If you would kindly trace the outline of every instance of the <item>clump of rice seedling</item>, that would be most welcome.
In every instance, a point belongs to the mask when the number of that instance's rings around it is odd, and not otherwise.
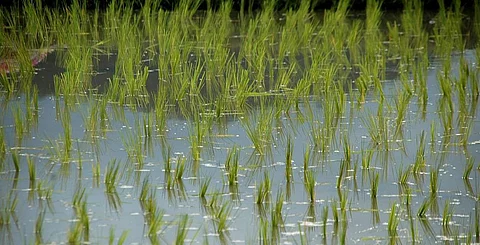
[[[147,230],[147,234],[152,244],[157,244],[159,243],[158,238],[158,233],[162,228],[164,215],[164,211],[159,209],[160,208],[155,208],[152,212],[148,214],[147,219],[146,217],[148,227]]]
[[[20,165],[19,154],[17,150],[16,150],[12,152],[12,161],[14,165],[15,171],[17,173],[18,173],[20,169]]]
[[[423,169],[424,169],[426,165],[425,152],[425,135],[424,131],[422,131],[420,139],[420,141],[416,154],[416,156],[412,171],[415,174],[420,174]]]
[[[376,198],[377,197],[379,182],[379,174],[377,173],[375,173],[373,178],[371,180],[371,196],[372,198]]]
[[[108,243],[109,245],[113,245],[114,244],[115,236],[115,229],[113,226],[111,227],[110,228]],[[130,231],[123,231],[118,240],[117,245],[122,245],[124,244],[129,232]]]
[[[292,167],[293,161],[292,157],[293,151],[293,144],[292,144],[290,136],[289,136],[287,140],[286,155],[286,163],[285,161],[286,166],[285,173],[286,181],[289,182],[293,182],[293,172]]]
[[[432,202],[430,198],[426,198],[422,203],[419,208],[417,214],[418,217],[423,219],[424,218],[426,217],[426,213],[430,207],[431,203]]]
[[[339,170],[339,175],[337,179],[336,189],[340,189],[344,179],[346,176],[348,169],[347,165],[349,165],[349,164],[346,160],[342,159],[340,163]]]
[[[430,170],[430,193],[432,198],[436,197],[438,191],[439,185],[438,180],[439,172],[439,168],[433,168],[433,166]]]
[[[53,187],[50,183],[49,185],[46,180],[40,180],[36,185],[36,191],[39,199],[44,200],[51,200],[52,195],[53,191]]]
[[[186,168],[185,162],[186,164],[186,158],[182,156],[179,156],[177,159],[177,167],[175,171],[175,180],[180,181],[182,178],[185,171],[185,166]]]
[[[400,221],[396,210],[397,205],[398,204],[394,203],[392,205],[387,228],[390,239],[390,244],[395,244],[398,237],[397,229]]]
[[[233,186],[233,185],[237,185],[238,181],[239,158],[239,151],[238,149],[235,145],[231,150],[229,150],[225,164],[225,168],[227,172],[228,176],[228,185]]]
[[[267,153],[267,146],[271,143],[272,139],[272,133],[273,129],[272,122],[274,118],[274,110],[268,110],[263,104],[259,113],[258,111],[258,116],[253,118],[254,120],[257,119],[256,122],[252,122],[246,117],[241,121],[244,128],[248,136],[252,142],[256,151],[260,154],[263,155]]]
[[[337,207],[337,203],[334,199],[331,206],[333,218],[333,230],[334,234],[337,234],[338,232],[338,228],[339,216]]]
[[[81,188],[76,190],[72,199],[72,206],[75,208],[79,208],[81,204],[86,198],[85,192],[86,190],[85,188]]]
[[[43,234],[43,225],[45,218],[45,210],[44,210],[40,212],[35,222],[35,226],[34,230],[35,236],[35,242],[39,244],[41,244],[43,241],[42,232]]]
[[[411,168],[409,165],[405,171],[400,167],[399,166],[398,175],[398,183],[399,185],[404,187],[406,186],[411,173]]]
[[[446,200],[445,203],[444,210],[443,208],[442,226],[444,233],[445,236],[448,236],[451,232],[450,226],[452,219],[453,215],[453,211],[451,207],[450,206],[449,200]]]
[[[214,215],[216,227],[216,232],[219,234],[228,234],[228,229],[230,222],[230,218],[232,207],[229,202],[227,202],[220,205],[216,211],[215,209],[215,215]]]
[[[262,204],[267,202],[270,200],[271,182],[269,176],[265,172],[264,179],[260,184],[257,189],[257,193],[255,201],[256,204]]]
[[[98,186],[100,182],[101,168],[100,164],[98,161],[96,164],[92,163],[92,172],[94,183],[94,184]]]
[[[327,206],[326,205],[323,209],[322,215],[323,225],[322,229],[323,231],[323,236],[324,242],[327,236],[327,228],[328,214],[328,210],[329,210]]]
[[[12,195],[11,193],[0,203],[3,209],[0,209],[0,228],[4,226],[9,225],[11,222],[11,217],[15,218],[16,207],[18,202],[18,196],[16,195],[12,199]]]
[[[408,107],[411,96],[412,95],[407,92],[403,92],[405,93],[400,93],[399,97],[395,102],[396,109],[397,113],[397,116],[395,122],[396,122],[396,126],[394,134],[395,139],[399,139],[403,138],[403,126]]]
[[[272,227],[274,227],[278,228],[282,226],[283,226],[284,222],[282,215],[283,205],[284,199],[284,195],[281,191],[277,193],[277,195],[274,207],[272,209],[271,215]]]
[[[149,182],[148,177],[145,177],[142,183],[142,185],[139,197],[139,201],[142,202],[146,201],[149,193],[150,186]]]
[[[29,176],[29,180],[33,182],[34,180],[35,182],[36,176],[36,168],[35,164],[29,155],[28,157],[27,155],[27,161]]]
[[[116,159],[112,159],[108,164],[105,170],[105,174],[104,183],[106,188],[106,192],[109,193],[115,193],[116,189],[115,185],[116,185],[119,178],[119,164]]]
[[[207,191],[211,181],[211,177],[208,177],[208,178],[202,181],[200,185],[199,196],[201,198],[205,198],[206,196]]]
[[[366,151],[362,149],[361,153],[362,161],[361,159],[362,166],[362,170],[369,170],[370,168],[370,164],[373,157],[374,150],[368,150]]]
[[[189,218],[188,214],[186,214],[181,216],[179,221],[178,222],[176,234],[175,243],[177,245],[185,244],[184,243],[188,233],[188,226],[189,226],[191,222],[189,219]]]
[[[309,168],[310,158],[310,149],[306,149],[304,153],[303,167],[304,173],[304,179],[306,179],[306,174],[305,174],[306,172],[305,171]]]
[[[315,203],[315,199],[316,195],[315,187],[316,183],[314,174],[312,170],[310,170],[306,169],[304,175],[305,173],[304,186],[306,191],[308,195],[309,201],[311,203]]]
[[[468,158],[465,166],[463,176],[461,177],[465,180],[468,180],[471,172],[473,168],[474,164],[474,159],[475,158],[472,157]]]

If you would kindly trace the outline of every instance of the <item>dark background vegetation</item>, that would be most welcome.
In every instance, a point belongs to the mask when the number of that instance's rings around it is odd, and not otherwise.
[[[263,0],[233,0],[233,10],[240,10],[242,3],[244,4],[244,9],[258,10],[262,7]],[[307,0],[315,10],[326,9],[330,8],[335,5],[338,0]],[[302,0],[276,0],[276,9],[279,10],[294,9],[298,7]],[[88,9],[93,9],[97,7],[104,9],[113,0],[80,0],[79,2],[85,3]],[[401,10],[403,7],[403,2],[409,0],[384,0],[382,6],[384,10]],[[39,0],[44,6],[57,8],[61,8],[71,4],[72,0]],[[203,0],[200,6],[200,9],[206,9],[210,7],[214,9],[218,8],[223,0]],[[176,0],[159,0],[161,8],[169,10],[174,9],[180,1]],[[21,7],[25,1],[19,0],[0,0],[0,5],[6,7],[16,6]],[[424,10],[435,10],[439,8],[438,0],[424,0]],[[359,10],[365,9],[366,1],[368,0],[351,0],[351,8]],[[137,8],[141,7],[145,0],[122,0],[126,3],[132,3]],[[469,0],[467,1],[461,1],[463,9],[473,7],[474,0]],[[445,6],[449,7],[453,0],[444,0]],[[117,0],[119,3],[121,0]]]

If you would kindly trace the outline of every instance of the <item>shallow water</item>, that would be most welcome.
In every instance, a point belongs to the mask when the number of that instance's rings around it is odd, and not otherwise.
[[[90,221],[90,243],[106,244],[112,227],[117,240],[122,231],[129,231],[126,242],[140,244],[148,243],[146,219],[139,200],[142,183],[146,178],[155,191],[157,206],[165,212],[163,228],[158,232],[162,243],[174,243],[180,215],[187,213],[190,221],[187,238],[195,243],[224,241],[215,230],[215,223],[198,196],[199,182],[211,177],[207,200],[217,193],[222,203],[229,203],[232,208],[229,218],[227,243],[258,243],[262,209],[270,220],[270,207],[280,191],[286,196],[282,211],[284,223],[278,243],[299,243],[303,233],[311,243],[337,243],[344,228],[342,219],[336,225],[332,215],[332,205],[343,198],[348,199],[346,243],[382,243],[390,241],[387,226],[392,204],[398,204],[398,235],[401,243],[411,243],[410,218],[415,222],[418,242],[432,243],[464,236],[470,231],[479,190],[477,160],[467,183],[462,179],[466,158],[480,159],[480,123],[477,118],[480,111],[476,104],[468,103],[472,120],[466,148],[455,144],[460,136],[460,130],[455,125],[452,138],[446,146],[439,107],[442,97],[436,73],[442,69],[443,59],[430,55],[427,73],[428,102],[424,118],[415,98],[410,99],[403,127],[403,138],[389,143],[391,147],[389,152],[373,145],[365,121],[371,115],[376,115],[380,102],[373,92],[368,93],[364,103],[359,105],[355,96],[347,93],[345,110],[335,131],[335,139],[325,153],[313,149],[309,168],[314,171],[316,196],[314,204],[310,204],[303,183],[303,159],[306,149],[312,149],[312,127],[324,124],[325,102],[312,96],[299,103],[298,110],[291,108],[273,121],[272,140],[265,155],[258,155],[241,121],[245,114],[225,116],[213,119],[211,131],[203,144],[199,162],[192,159],[190,136],[195,130],[194,122],[178,113],[169,113],[165,135],[156,128],[150,140],[145,138],[143,128],[145,117],[154,113],[152,108],[120,107],[112,103],[107,105],[108,126],[91,136],[85,124],[99,96],[94,94],[77,96],[74,105],[65,105],[64,97],[56,97],[53,82],[53,76],[65,71],[56,64],[56,55],[66,50],[57,50],[36,67],[33,82],[39,89],[39,109],[38,122],[18,144],[13,109],[19,107],[25,109],[25,93],[13,98],[2,97],[2,123],[9,152],[5,160],[7,164],[0,176],[0,195],[5,202],[9,194],[18,198],[14,222],[0,230],[3,244],[33,243],[35,239],[35,223],[39,214],[45,210],[45,218],[41,235],[44,243],[65,243],[69,232],[78,221],[71,201],[77,190],[85,187]],[[411,176],[408,181],[411,191],[411,214],[407,212],[398,182],[398,171],[414,163],[422,131],[426,134],[425,156],[427,167],[416,179]],[[107,89],[107,78],[113,77],[117,52],[113,51],[111,56],[98,55],[99,62],[94,68],[93,87],[98,87],[98,94]],[[385,116],[391,129],[395,118],[395,108],[390,112],[386,105],[394,106],[401,84],[397,75],[393,72],[381,83],[385,96]],[[57,143],[62,152],[64,130],[60,119],[65,108],[69,109],[72,145],[71,159],[66,163],[61,163],[51,151]],[[439,188],[437,197],[423,222],[416,214],[421,204],[429,195],[430,166],[439,166]],[[186,157],[186,172],[170,191],[166,189],[165,164],[167,145],[170,149],[173,169],[180,158]],[[235,146],[240,148],[238,185],[236,190],[226,184],[225,164],[228,150]],[[52,198],[45,200],[39,199],[30,185],[26,158],[27,154],[34,159],[37,172],[37,183],[42,181],[53,188]],[[116,159],[123,175],[115,185],[118,196],[107,193],[103,182],[108,163]],[[336,187],[341,162],[345,155],[343,143],[347,138],[352,151],[352,166],[357,165],[356,170],[349,169],[340,189]],[[255,204],[256,189],[266,173],[272,181],[271,203]],[[292,137],[293,151],[293,183],[287,183],[285,176],[285,157],[287,136]],[[451,222],[452,234],[445,234],[442,224],[443,210],[446,202],[454,209]],[[138,160],[128,157],[128,142],[142,145],[143,168],[138,169]],[[374,150],[370,170],[361,170],[362,150]],[[158,70],[151,69],[146,88],[154,93],[158,88]],[[474,49],[465,49],[463,54],[472,70],[478,73]],[[371,198],[371,179],[374,173],[379,173],[380,181],[377,198]],[[20,155],[21,163],[19,175],[15,176],[11,155],[16,150]],[[452,75],[458,77],[461,54],[452,54]],[[327,222],[327,237],[324,241],[322,211],[326,206],[329,210]],[[91,165],[99,162],[101,173],[97,185]],[[253,102],[250,119],[262,112]],[[434,140],[430,136],[431,124],[435,125]],[[456,110],[453,114],[454,125],[459,114]]]

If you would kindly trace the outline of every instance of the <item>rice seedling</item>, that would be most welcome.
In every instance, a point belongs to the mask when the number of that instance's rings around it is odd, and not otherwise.
[[[19,144],[23,138],[25,133],[27,133],[28,128],[24,116],[20,107],[21,106],[18,106],[13,109],[12,110],[13,115],[14,119],[14,123],[15,131],[16,138]]]
[[[29,176],[29,180],[32,182],[34,182],[36,178],[36,168],[35,164],[29,155],[28,157],[27,155],[27,161]]]
[[[104,185],[105,184],[107,194],[108,193],[115,193],[116,191],[116,187],[117,181],[121,178],[120,173],[120,164],[119,162],[118,164],[116,159],[111,159],[105,169]]]
[[[251,121],[246,117],[241,121],[242,125],[253,144],[255,149],[259,154],[264,155],[269,152],[267,150],[268,145],[272,142],[272,130],[273,132],[272,122],[274,117],[273,110],[269,110],[263,106],[261,106],[261,109],[257,116],[254,116],[252,119],[256,120],[255,126],[251,124],[255,123]]]
[[[181,216],[179,221],[178,222],[176,233],[175,244],[178,245],[184,244],[186,237],[187,239],[188,231],[188,226],[190,226],[191,222],[190,220],[189,222],[189,218],[188,214],[186,214]]]
[[[126,230],[124,231],[123,231],[118,239],[117,244],[118,245],[122,245],[124,244],[127,237],[130,231]],[[110,228],[108,242],[109,245],[113,245],[114,244],[115,236],[115,229],[113,226],[111,227]]]
[[[471,172],[473,168],[474,164],[474,160],[475,161],[473,157],[468,157],[466,163],[464,170],[462,178],[465,180],[468,180]]]
[[[332,213],[333,217],[333,232],[334,234],[338,234],[338,228],[339,216],[337,207],[337,203],[334,199],[331,204]]]
[[[53,192],[53,185],[48,183],[46,180],[39,180],[36,185],[36,189],[37,195],[40,200],[47,200],[47,201],[51,200],[51,199]]]
[[[374,151],[372,150],[363,150],[362,148],[361,155],[362,161],[361,159],[362,166],[362,170],[369,170],[370,168],[370,164],[372,160]]]
[[[82,230],[83,228],[81,223],[80,222],[76,222],[72,225],[71,225],[67,234],[67,240],[69,244],[77,244],[81,243],[81,238]]]
[[[85,199],[86,201],[86,197],[85,193],[86,189],[85,188],[81,188],[76,190],[72,199],[72,206],[75,208],[80,208],[81,204]]]
[[[342,159],[340,163],[339,170],[339,174],[337,179],[336,188],[339,189],[340,189],[344,180],[346,176],[345,176],[347,172],[348,168],[347,165],[349,164],[346,160]]]
[[[164,214],[164,211],[157,208],[153,211],[153,212],[148,214],[147,222],[146,222],[148,226],[147,231],[147,235],[149,238],[151,243],[154,244],[159,244],[158,237],[158,233],[162,230]]]
[[[86,196],[85,199],[83,201],[77,214],[78,217],[79,215],[80,222],[82,225],[83,233],[83,237],[84,241],[89,241],[90,233],[90,222],[87,210],[87,203]]]
[[[205,198],[206,196],[207,191],[211,181],[211,177],[208,177],[208,178],[202,181],[200,185],[199,196],[201,198]]]
[[[259,184],[256,192],[255,203],[258,204],[262,204],[268,202],[269,202],[270,198],[271,186],[271,182],[270,178],[267,173],[266,174],[265,172],[263,181]]]
[[[219,206],[217,210],[215,212],[215,219],[216,229],[215,229],[218,234],[227,234],[228,232],[228,228],[230,224],[230,217],[232,209],[232,206],[227,202]]]
[[[177,166],[175,170],[175,180],[177,181],[181,181],[182,178],[185,171],[185,168],[186,158],[182,156],[178,156],[176,160],[176,164]]]
[[[12,161],[14,165],[15,171],[17,174],[20,170],[20,162],[18,150],[14,150],[16,151],[13,151],[11,155],[12,155]]]
[[[378,173],[374,173],[373,176],[373,178],[371,178],[371,196],[374,200],[377,196],[379,184],[379,175]]]
[[[420,140],[419,145],[417,149],[415,161],[412,169],[412,173],[416,174],[416,175],[421,173],[424,169],[426,165],[425,150],[425,134],[423,130],[420,137]]]
[[[134,161],[137,168],[138,169],[142,169],[144,165],[144,150],[146,146],[144,148],[141,132],[140,126],[138,123],[137,126],[134,132],[130,131],[128,131],[123,135],[121,135],[121,139],[124,146],[128,155],[130,160]]]
[[[398,231],[397,233],[398,226],[400,222],[399,217],[398,219],[398,214],[396,210],[397,204],[393,202],[390,213],[387,227],[388,233],[390,240],[390,244],[396,244],[396,242],[398,239]]]
[[[422,219],[425,219],[426,217],[426,213],[430,207],[431,205],[431,198],[425,198],[421,205],[420,206],[417,212],[417,216]]]
[[[101,172],[100,163],[99,162],[93,163],[92,164],[91,169],[92,167],[92,172],[94,183],[97,187],[99,185]]]
[[[315,199],[316,195],[315,186],[316,185],[315,176],[312,170],[310,170],[306,169],[304,175],[305,173],[304,185],[306,193],[307,191],[308,198],[310,203],[315,203]]]
[[[372,142],[375,146],[380,146],[384,149],[388,150],[388,137],[387,120],[383,115],[383,108],[379,107],[378,111],[377,116],[371,115],[366,119],[362,118],[363,123],[367,129]]]
[[[148,196],[151,185],[149,183],[148,177],[145,177],[142,183],[142,185],[139,197],[139,201],[142,203],[146,201]]]
[[[229,150],[225,164],[225,170],[227,171],[228,179],[228,185],[232,186],[238,184],[238,178],[239,158],[239,149],[235,146],[233,146],[233,148]]]
[[[400,167],[399,166],[398,175],[398,183],[399,185],[404,187],[407,186],[408,180],[410,176],[412,170],[410,165],[405,171]]]
[[[40,211],[35,222],[35,226],[34,230],[35,236],[35,242],[36,244],[40,244],[43,243],[43,235],[42,237],[43,230],[43,226],[45,219],[45,210],[41,210],[43,211]]]
[[[271,219],[272,227],[279,228],[281,228],[284,224],[284,219],[282,215],[282,213],[284,202],[284,195],[280,190],[278,193],[277,191],[277,195],[276,199],[275,204],[271,210]]]
[[[449,236],[451,234],[451,230],[450,226],[452,221],[453,213],[453,211],[451,207],[450,206],[450,201],[446,199],[444,209],[443,208],[442,222],[442,226],[443,232],[445,236]]]
[[[323,237],[324,241],[326,240],[327,236],[327,229],[328,213],[328,208],[326,205],[323,209],[322,214],[322,224],[323,224],[322,228],[323,232],[321,233],[323,233]]]
[[[286,158],[285,162],[286,166],[285,169],[285,173],[286,181],[289,182],[293,182],[293,172],[292,167],[293,161],[292,157],[293,151],[293,147],[294,147],[291,141],[291,139],[289,136],[287,140],[286,153]]]
[[[439,176],[439,169],[438,167],[436,168],[431,167],[430,172],[430,193],[432,198],[435,198],[437,194],[439,186],[438,180]]]
[[[402,93],[399,93],[398,99],[395,102],[397,114],[397,116],[395,120],[396,124],[394,135],[394,138],[399,139],[403,138],[403,126],[409,103],[411,96],[411,94],[410,94],[406,92]]]

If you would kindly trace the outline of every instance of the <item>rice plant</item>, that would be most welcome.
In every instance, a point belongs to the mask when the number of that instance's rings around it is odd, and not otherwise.
[[[217,210],[216,208],[215,215],[216,232],[219,234],[224,234],[228,233],[228,228],[230,224],[230,217],[232,209],[232,207],[230,203],[227,202],[220,205]]]
[[[441,221],[442,225],[443,232],[445,236],[449,236],[451,232],[451,228],[450,228],[452,220],[453,215],[453,211],[451,206],[450,208],[450,202],[451,201],[447,200],[445,202],[444,210],[443,208],[442,223]]]
[[[375,199],[377,196],[379,184],[379,174],[374,172],[373,177],[371,180],[371,197]]]
[[[118,164],[116,159],[112,159],[108,164],[106,167],[105,172],[104,183],[106,188],[106,192],[109,193],[115,193],[116,191],[116,187],[115,187],[121,175],[120,170],[120,164],[119,162]]]
[[[426,217],[426,213],[430,207],[431,203],[431,199],[426,197],[420,206],[418,210],[417,215],[418,217],[424,219]]]
[[[205,198],[207,193],[207,191],[211,181],[211,177],[206,178],[205,180],[201,181],[200,185],[199,196],[201,198]]]
[[[438,181],[439,177],[439,168],[433,168],[433,166],[430,170],[430,193],[432,198],[436,197],[438,191],[439,185]]]
[[[13,151],[11,155],[12,155],[12,160],[15,170],[15,171],[17,174],[20,170],[20,163],[19,154],[17,150]]]
[[[466,163],[463,174],[462,178],[465,180],[468,180],[471,172],[473,168],[474,164],[474,160],[475,161],[473,157],[469,157],[466,162]]]
[[[239,160],[239,154],[240,156],[239,150],[235,145],[233,148],[229,150],[225,164],[225,170],[227,171],[228,179],[228,185],[232,186],[238,184],[238,180]]]
[[[191,221],[189,221],[189,217],[188,214],[186,214],[181,216],[177,226],[175,242],[176,245],[180,245],[184,244],[188,234],[188,226],[190,225]]]
[[[293,161],[292,157],[293,151],[293,147],[294,147],[290,137],[290,135],[287,140],[286,152],[286,156],[285,165],[286,163],[285,169],[285,173],[286,181],[289,182],[293,182],[293,172],[292,167]]]
[[[43,243],[43,234],[42,236],[43,230],[43,226],[45,219],[45,210],[41,210],[43,211],[40,211],[35,222],[35,226],[34,230],[35,236],[35,242],[39,244]]]
[[[270,201],[271,183],[270,177],[269,177],[267,173],[265,173],[263,181],[258,185],[256,193],[255,202],[257,204],[262,204]]]
[[[395,203],[393,203],[391,209],[389,217],[387,229],[390,240],[390,244],[396,244],[396,242],[398,239],[398,233],[397,229],[400,222],[397,211],[396,210],[397,204]]]
[[[411,167],[409,166],[404,172],[402,167],[399,167],[398,174],[398,184],[401,186],[406,186],[411,173]]]
[[[27,163],[29,175],[29,180],[31,181],[35,181],[36,177],[36,168],[35,164],[29,155],[28,157],[27,155]]]
[[[305,173],[304,185],[306,193],[307,191],[308,198],[310,203],[315,203],[316,194],[315,187],[316,185],[315,176],[312,170],[310,170],[306,169],[304,175]]]
[[[412,171],[414,174],[418,174],[425,170],[426,165],[425,148],[425,133],[422,131],[418,148],[416,154],[416,156]]]

